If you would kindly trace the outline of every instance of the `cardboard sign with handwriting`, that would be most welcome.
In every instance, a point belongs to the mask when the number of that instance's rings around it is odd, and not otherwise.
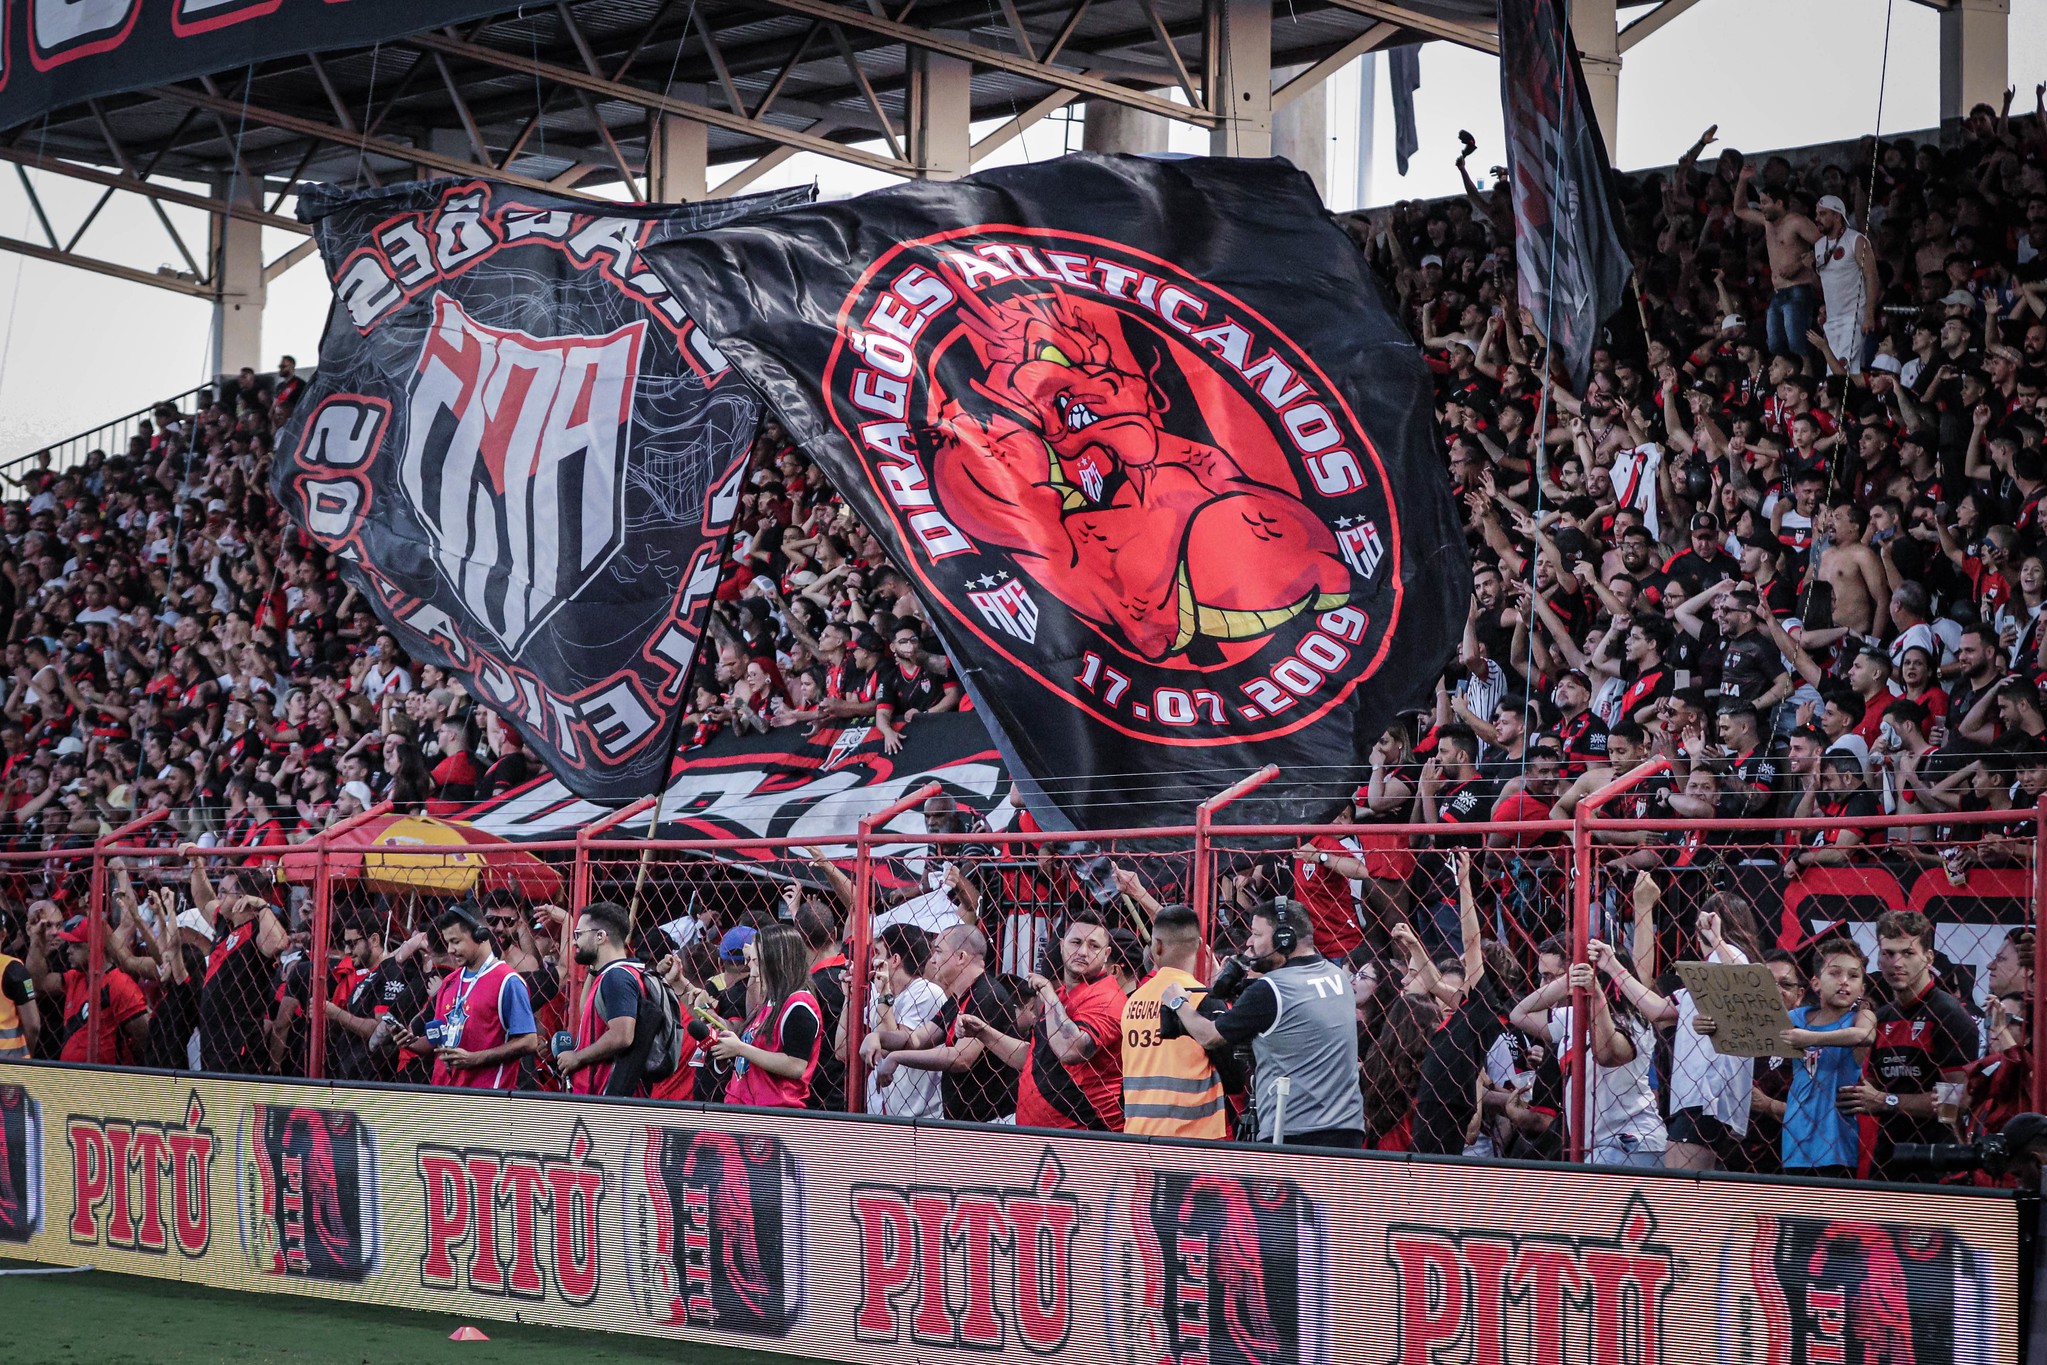
[[[1768,1056],[1791,1057],[1802,1055],[1802,1050],[1782,1041],[1781,1031],[1792,1027],[1775,980],[1767,966],[1759,963],[1738,965],[1692,961],[1676,963],[1676,969],[1693,998],[1699,1013],[1713,1020],[1717,1028],[1711,1039],[1716,1051],[1725,1056],[1763,1057]]]

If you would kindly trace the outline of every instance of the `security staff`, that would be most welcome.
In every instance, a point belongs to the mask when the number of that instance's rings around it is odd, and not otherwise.
[[[1167,995],[1200,999],[1207,991],[1193,971],[1200,952],[1199,920],[1192,908],[1176,904],[1161,907],[1152,923],[1151,955],[1157,970],[1139,985],[1124,1006],[1122,1051],[1123,1105],[1125,1132],[1178,1138],[1221,1139],[1229,1136],[1222,1081],[1203,1046],[1186,1035],[1167,1037],[1161,1030],[1162,999]]]
[[[0,1059],[25,1060],[33,1056],[40,1030],[40,1016],[33,978],[26,964],[22,960],[0,953]]]
[[[1229,1011],[1213,1022],[1201,1016],[1184,990],[1163,1000],[1191,1037],[1210,1050],[1250,1043],[1255,1063],[1254,1099],[1260,1141],[1319,1147],[1361,1148],[1365,1139],[1354,1000],[1349,974],[1318,954],[1308,916],[1299,905],[1281,898],[1254,909],[1244,955],[1263,975],[1246,987]]]

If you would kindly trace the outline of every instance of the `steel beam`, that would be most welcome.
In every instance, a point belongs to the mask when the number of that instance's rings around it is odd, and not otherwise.
[[[207,196],[140,180],[132,176],[102,170],[15,147],[0,146],[0,159],[110,188],[124,190],[164,202],[214,213],[226,212],[238,219],[298,234],[309,234],[310,228],[294,219],[251,208],[238,202],[232,204]]]
[[[245,115],[251,122],[312,137],[352,149],[442,171],[451,175],[490,178],[531,189],[549,190],[558,188],[547,182],[506,170],[443,155],[426,148],[409,146],[365,134],[356,134],[313,120],[251,104],[247,107],[200,92],[174,86],[157,87],[155,95],[221,115]],[[563,191],[601,204],[615,202],[572,190]]]
[[[1397,24],[1382,22],[1367,30],[1327,57],[1292,76],[1272,92],[1271,103],[1275,114],[1299,98],[1316,90],[1332,75],[1358,57],[1373,51],[1399,33],[1400,29]]]
[[[1406,29],[1496,55],[1499,50],[1497,33],[1493,29],[1441,19],[1399,6],[1386,0],[1325,0],[1329,6],[1374,19],[1395,23]]]
[[[413,45],[526,74],[615,100],[634,104],[653,112],[673,114],[739,133],[899,175],[909,175],[914,168],[902,162],[701,104],[692,103],[636,86],[621,84],[567,67],[432,34],[418,34],[404,40]]]
[[[970,162],[977,165],[995,151],[1023,134],[1027,129],[1059,109],[1073,102],[1073,97],[1066,91],[1054,91],[1020,112],[971,146],[969,153]]]
[[[317,243],[309,238],[296,244],[279,257],[265,264],[262,271],[263,280],[266,285],[296,265],[317,250]]]
[[[213,290],[206,285],[183,280],[174,275],[162,275],[0,235],[0,250],[58,264],[76,267],[128,282],[166,290],[202,300],[213,300]]]
[[[1699,0],[1662,0],[1655,8],[1633,20],[1618,31],[1618,51],[1623,54],[1699,3]]]
[[[1132,105],[1180,121],[1210,126],[1217,120],[1207,110],[1188,107],[1096,77],[1057,67],[995,48],[945,36],[933,31],[825,0],[761,0],[765,5],[893,39],[912,49],[940,54],[976,65],[999,70],[1073,92]]]

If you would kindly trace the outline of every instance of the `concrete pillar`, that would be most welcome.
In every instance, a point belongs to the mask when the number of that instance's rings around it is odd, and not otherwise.
[[[1271,107],[1271,0],[1216,0],[1211,9],[1208,69],[1212,108],[1222,119],[1211,131],[1211,154],[1219,156],[1266,157],[1273,154],[1273,119]]]
[[[1616,157],[1618,141],[1618,100],[1621,59],[1618,43],[1616,0],[1573,0],[1570,11],[1572,32],[1579,49],[1591,103],[1591,111],[1597,122],[1610,161]]]
[[[1964,118],[1976,103],[1985,103],[1997,110],[2008,82],[2010,0],[1954,0],[1939,13],[1940,115],[1943,121]]]
[[[648,198],[658,202],[676,203],[700,201],[708,195],[708,126],[676,115],[656,114],[649,117]],[[705,87],[691,83],[675,83],[668,90],[670,97],[699,103],[705,99]]]
[[[231,373],[245,366],[264,369],[262,325],[266,297],[261,225],[213,213],[210,217],[210,251],[215,283],[214,372]],[[228,199],[231,189],[246,200],[249,186],[223,177],[214,182],[213,191],[216,198]]]
[[[1138,155],[1163,153],[1168,150],[1171,124],[1164,116],[1109,100],[1093,99],[1084,104],[1083,149],[1087,151]]]
[[[918,168],[918,178],[945,180],[960,178],[971,170],[970,92],[971,64],[959,58],[913,49],[910,71],[909,108],[909,155]]]
[[[1273,114],[1272,153],[1287,160],[1311,177],[1320,195],[1327,201],[1329,186],[1328,166],[1331,143],[1328,130],[1329,87],[1326,80]],[[1270,86],[1281,86],[1307,68],[1304,64],[1277,69],[1272,74]]]

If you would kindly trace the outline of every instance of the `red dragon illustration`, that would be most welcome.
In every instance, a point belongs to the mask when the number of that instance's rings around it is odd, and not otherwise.
[[[1242,1182],[1229,1176],[1198,1175],[1189,1180],[1178,1214],[1181,1227],[1193,1227],[1203,1201],[1214,1198],[1219,1208],[1220,1224],[1210,1251],[1214,1275],[1222,1288],[1221,1325],[1240,1357],[1254,1365],[1275,1365],[1284,1350],[1272,1315],[1257,1216]]]
[[[1215,642],[1225,658],[1242,657],[1270,633],[1304,611],[1333,609],[1348,600],[1352,581],[1331,533],[1294,492],[1248,475],[1246,467],[1283,468],[1269,426],[1203,410],[1223,439],[1267,446],[1255,459],[1176,435],[1165,426],[1166,401],[1126,341],[1117,309],[1056,290],[991,303],[958,286],[965,337],[986,373],[973,387],[993,408],[980,417],[933,383],[938,454],[933,477],[948,515],[972,538],[1012,550],[1020,569],[1083,618],[1154,664],[1179,660],[1199,638]]]
[[[1841,1283],[1847,1292],[1847,1323],[1850,1339],[1860,1348],[1858,1359],[1866,1365],[1917,1365],[1906,1273],[1898,1248],[1884,1229],[1872,1224],[1836,1220],[1822,1231],[1806,1267],[1808,1275],[1820,1283]]]
[[[682,1171],[685,1183],[707,1186],[711,1189],[711,1216],[714,1244],[719,1247],[727,1283],[749,1312],[760,1314],[770,1309],[771,1290],[761,1257],[751,1190],[738,1138],[727,1133],[699,1133],[694,1137]]]
[[[280,1152],[301,1151],[303,1166],[303,1200],[307,1218],[323,1252],[334,1266],[354,1269],[358,1254],[340,1200],[339,1178],[328,1117],[316,1110],[295,1108],[288,1113],[279,1145]]]

